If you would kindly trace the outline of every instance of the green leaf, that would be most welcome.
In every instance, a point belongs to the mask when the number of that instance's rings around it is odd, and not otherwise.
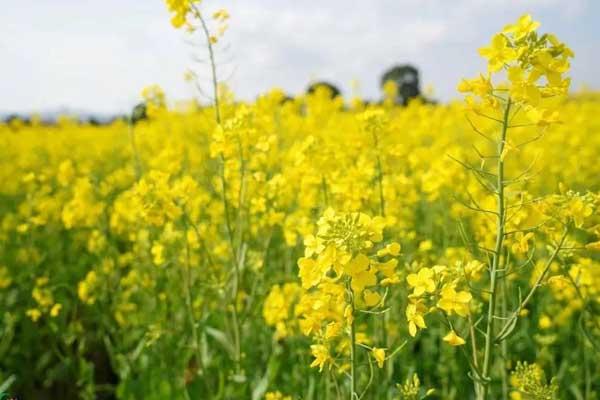
[[[222,345],[224,349],[228,352],[232,358],[235,352],[233,345],[227,336],[224,332],[214,328],[208,326],[205,328],[207,334],[213,338],[220,344]]]

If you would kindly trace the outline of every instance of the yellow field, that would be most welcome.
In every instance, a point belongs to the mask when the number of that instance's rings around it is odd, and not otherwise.
[[[167,109],[162,91],[154,86],[144,92],[148,118],[134,123],[119,120],[104,126],[90,126],[65,118],[53,125],[13,121],[0,126],[0,222],[1,388],[29,398],[208,399],[596,399],[600,394],[600,163],[600,96],[595,93],[567,94],[570,50],[554,37],[536,33],[537,25],[526,16],[499,34],[481,52],[490,65],[479,78],[457,82],[466,102],[437,105],[414,101],[402,108],[389,99],[377,104],[331,96],[326,88],[288,100],[276,89],[251,102],[237,102],[224,85],[215,86],[217,106],[188,105]],[[192,10],[178,9],[184,20],[202,18]]]

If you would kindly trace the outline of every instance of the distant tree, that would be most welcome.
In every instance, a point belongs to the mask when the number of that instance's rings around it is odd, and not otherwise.
[[[386,82],[391,81],[395,83],[397,88],[396,97],[396,103],[398,104],[407,105],[410,99],[421,97],[419,77],[419,73],[418,69],[408,64],[396,65],[386,71],[381,78],[380,85],[382,89],[386,83]]]
[[[133,109],[131,113],[131,124],[135,124],[140,121],[143,120],[147,119],[146,105],[144,102],[137,104]]]
[[[323,87],[329,90],[330,96],[332,99],[336,97],[341,96],[341,91],[334,85],[328,82],[324,81],[319,81],[309,85],[307,89],[307,93],[310,94],[314,93],[319,87]]]
[[[30,119],[28,117],[19,115],[17,114],[11,114],[7,116],[6,116],[4,121],[7,125],[8,124],[18,121],[24,124],[24,125],[28,125],[30,123]]]
[[[103,125],[103,122],[99,119],[97,117],[91,116],[90,118],[89,116],[87,123],[90,125],[94,126],[98,126]]]

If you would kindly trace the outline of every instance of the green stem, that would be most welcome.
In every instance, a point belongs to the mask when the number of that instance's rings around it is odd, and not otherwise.
[[[381,216],[385,217],[385,201],[383,187],[383,172],[380,154],[379,149],[379,142],[377,134],[373,131],[373,139],[376,152],[376,158],[377,176],[379,192],[380,202],[380,210]]]
[[[383,186],[383,171],[379,148],[379,139],[377,134],[374,130],[372,134],[376,156],[376,163],[378,187],[379,191],[380,215],[384,218],[386,214],[385,207],[385,200]],[[384,313],[381,322],[381,339],[384,347],[389,348],[388,337],[388,327],[389,313]],[[393,373],[393,362],[391,361],[386,364],[385,375],[387,382],[391,381]],[[386,397],[389,397],[389,391],[387,390]],[[385,387],[386,385],[381,385]]]
[[[501,345],[501,349],[502,359],[503,360],[501,372],[502,376],[502,400],[508,400],[508,380],[507,367],[506,363],[508,356],[508,345],[506,340],[504,340]],[[501,311],[503,316],[508,315],[507,308],[507,282],[504,278],[502,281]]]
[[[349,281],[347,285],[351,309],[351,315],[352,321],[350,325],[350,360],[351,364],[350,383],[350,400],[356,400],[357,396],[356,389],[356,337],[354,315],[355,309],[354,298],[354,294]]]
[[[221,172],[222,194],[222,200],[224,208],[229,243],[231,248],[234,273],[233,277],[232,292],[233,301],[232,308],[232,318],[234,342],[236,371],[239,374],[241,370],[241,351],[239,319],[237,309],[237,303],[239,288],[240,273],[239,268],[239,248],[237,251],[234,244],[234,237],[230,219],[229,204],[226,196],[227,188],[227,184],[225,176],[225,159],[222,153],[221,158],[222,167]],[[217,124],[221,124],[220,102],[219,98],[215,56],[210,34],[206,23],[200,12],[196,6],[192,4],[192,8],[196,17],[200,21],[202,30],[207,42],[210,62],[214,104],[215,108],[215,117]]]
[[[504,168],[503,154],[506,141],[511,104],[511,99],[509,98],[505,107],[502,123],[501,136],[497,148],[497,185],[496,190],[497,200],[496,240],[490,272],[490,295],[488,306],[483,365],[482,366],[482,372],[484,380],[479,394],[479,400],[486,400],[489,390],[489,372],[491,363],[493,356],[492,351],[494,331],[495,312],[497,297],[497,273],[503,246],[505,227],[505,219]]]
[[[216,65],[214,53],[213,45],[210,38],[211,36],[205,21],[200,12],[195,5],[191,4],[195,14],[201,23],[201,26],[206,39],[209,53],[210,64],[211,68],[211,75],[213,90],[213,99],[215,103],[215,115],[217,123],[220,124],[221,122],[220,108],[218,92],[218,83],[216,69]]]
[[[184,279],[185,301],[190,327],[191,325],[193,348],[197,363],[201,373],[204,373],[205,367],[204,361],[201,350],[197,322],[194,316],[194,312],[192,300],[192,286],[191,263],[191,251],[187,233],[189,217],[184,208],[183,212],[184,218],[186,257],[186,273],[182,274]],[[207,392],[210,389],[210,385],[206,385]],[[188,395],[187,390],[185,390],[186,397]]]

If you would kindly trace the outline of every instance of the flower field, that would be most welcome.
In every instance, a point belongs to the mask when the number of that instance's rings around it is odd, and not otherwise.
[[[214,80],[214,105],[191,102],[171,108],[159,86],[143,90],[146,118],[121,120],[97,127],[64,117],[55,124],[13,121],[0,124],[0,390],[18,394],[24,399],[328,399],[600,399],[600,95],[592,92],[569,93],[569,62],[576,54],[527,15],[505,27],[470,57],[484,57],[489,67],[477,77],[455,82],[465,101],[437,104],[414,100],[405,107],[388,98],[377,104],[354,98],[332,97],[326,86],[292,99],[275,89],[250,102],[237,101],[227,87]],[[219,45],[228,15],[224,10],[206,18],[218,24],[213,34],[195,2],[167,1],[175,27],[205,30],[208,49]]]

